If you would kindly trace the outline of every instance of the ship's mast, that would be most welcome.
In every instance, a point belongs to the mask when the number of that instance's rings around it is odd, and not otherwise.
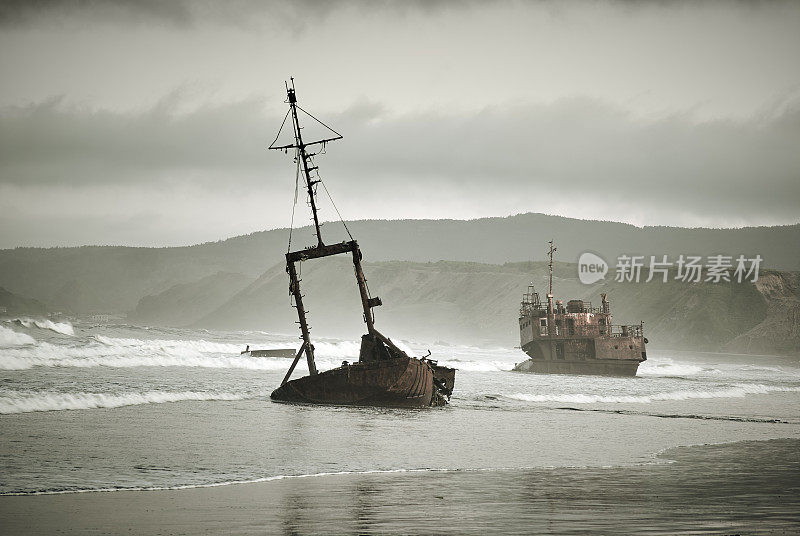
[[[553,246],[554,241],[550,239],[549,243],[549,253],[548,251],[549,259],[549,295],[552,296],[553,292],[553,253],[558,249]]]
[[[335,137],[304,143],[302,136],[302,128],[299,122],[297,101],[293,78],[291,78],[291,87],[286,83],[287,99],[290,106],[294,136],[294,143],[281,146],[270,145],[270,149],[282,150],[295,149],[302,168],[318,244],[314,249],[318,251],[326,249],[322,239],[317,211],[314,186],[321,181],[312,179],[311,174],[317,167],[309,164],[309,158],[314,155],[307,152],[307,147],[317,144],[321,144],[343,138],[340,134],[332,129],[303,110],[307,114],[335,134]],[[282,383],[285,384],[289,379],[301,355],[306,354],[309,373],[313,375],[317,374],[314,355],[314,347],[310,339],[310,328],[307,322],[305,309],[300,288],[300,283],[295,264],[299,260],[304,258],[303,253],[289,251],[287,255],[287,265],[286,270],[289,275],[290,281],[289,290],[294,300],[298,315],[298,321],[301,331],[302,344]],[[319,256],[324,256],[331,253],[323,250]],[[282,124],[275,141],[281,136]]]
[[[296,93],[294,85],[294,79],[290,77],[291,83],[291,87],[286,83],[287,99],[290,106],[295,143],[282,146],[270,146],[270,149],[287,149],[292,148],[296,149],[301,163],[314,224],[316,236],[318,241],[318,247],[324,246],[321,234],[320,225],[317,210],[314,186],[321,181],[312,179],[311,172],[316,170],[317,166],[309,165],[309,158],[314,155],[307,152],[307,147],[317,144],[322,144],[343,138],[338,133],[320,121],[316,120],[336,135],[335,137],[318,140],[308,143],[304,143],[302,136],[302,127],[300,126],[297,109],[298,109]]]
[[[309,201],[315,227],[315,231],[319,246],[323,246],[314,193],[313,186],[319,181],[313,181],[310,175],[311,169],[308,163],[308,156],[306,151],[306,147],[303,143],[301,129],[297,113],[296,96],[292,77],[292,88],[287,88],[287,92],[293,123],[296,144],[302,165],[308,194]]]
[[[549,249],[548,253],[549,257],[549,291],[547,295],[547,331],[550,342],[550,347],[551,357],[553,354],[553,346],[552,339],[555,334],[555,323],[553,301],[554,300],[553,293],[553,284],[552,280],[553,266],[553,254],[557,249],[553,246],[553,242],[552,238],[549,242]]]

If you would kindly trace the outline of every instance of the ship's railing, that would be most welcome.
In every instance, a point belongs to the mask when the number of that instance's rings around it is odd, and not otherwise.
[[[641,324],[637,325],[614,325],[592,324],[564,325],[558,319],[553,327],[553,336],[572,337],[643,337],[643,327]],[[543,337],[548,336],[548,327],[537,323],[534,329],[538,336]],[[545,318],[543,314],[540,318]]]
[[[584,302],[584,305],[580,311],[569,312],[566,306],[554,304],[553,310],[554,314],[583,314],[587,313],[596,314],[603,314],[602,307],[592,307],[590,302]],[[541,314],[537,315],[532,313],[539,312],[546,312],[547,308],[546,304],[542,303],[537,305],[527,301],[523,301],[520,306],[520,315],[523,316],[533,314],[533,316],[542,316]]]
[[[637,325],[612,325],[610,335],[613,337],[642,337],[643,331],[643,327],[642,323]]]
[[[527,302],[522,302],[520,309],[520,316],[530,316],[528,315],[537,316],[543,316],[543,314],[538,315],[534,312],[541,312],[546,314],[546,306],[535,306],[531,303]]]

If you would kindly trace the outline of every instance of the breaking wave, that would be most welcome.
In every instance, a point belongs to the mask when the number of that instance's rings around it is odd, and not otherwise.
[[[320,341],[313,343],[315,350],[315,357],[320,357],[324,359],[342,359],[357,360],[360,352],[360,341],[350,341],[330,342]]]
[[[253,396],[251,395],[223,392],[198,392],[192,391],[172,392],[149,391],[138,393],[111,394],[82,392],[72,393],[42,392],[6,392],[0,395],[0,414],[10,414],[49,411],[72,410],[104,408],[117,408],[123,406],[184,401],[229,400],[239,400]]]
[[[657,401],[679,401],[692,399],[741,398],[751,394],[764,394],[776,392],[800,392],[800,387],[791,387],[771,386],[760,384],[743,384],[735,386],[716,390],[700,391],[682,390],[644,395],[621,395],[569,394],[535,395],[520,393],[506,396],[511,399],[529,402],[551,402],[581,404],[604,403],[649,403]]]
[[[242,344],[212,342],[204,340],[147,340],[128,338],[115,338],[98,335],[92,337],[89,341],[78,344],[55,344],[43,341],[38,343],[31,337],[4,328],[9,342],[0,356],[0,370],[21,370],[39,366],[44,367],[78,367],[83,368],[101,366],[120,368],[145,366],[150,367],[177,367],[234,368],[256,370],[285,370],[289,364],[286,358],[241,356]],[[336,367],[345,359],[354,360],[358,358],[359,343],[351,341],[315,343],[317,364],[321,371]],[[274,343],[257,348],[277,347]]]
[[[650,360],[641,364],[638,369],[638,374],[644,376],[686,376],[695,375],[704,372],[703,368],[699,366],[683,363],[677,363],[670,360],[662,360],[656,361]]]
[[[9,328],[0,325],[0,348],[14,347],[18,346],[35,344],[36,342],[34,338],[26,334],[17,332]]]
[[[13,320],[13,323],[29,328],[37,328],[52,331],[64,335],[74,336],[74,327],[68,322],[54,322],[48,319],[17,318]]]

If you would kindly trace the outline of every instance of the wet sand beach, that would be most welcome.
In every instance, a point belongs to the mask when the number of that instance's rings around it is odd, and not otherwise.
[[[349,474],[284,479],[266,482],[179,490],[98,492],[0,497],[0,515],[4,533],[9,534],[395,534],[795,534],[800,533],[800,441],[789,439],[674,448],[662,453],[654,464],[625,467],[473,471],[443,471]]]

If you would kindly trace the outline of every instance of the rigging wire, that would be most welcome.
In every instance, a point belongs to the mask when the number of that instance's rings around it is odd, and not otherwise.
[[[326,128],[335,133],[337,136],[342,137],[342,135],[337,131],[326,124],[305,110],[297,104],[296,103],[296,107],[313,119],[322,125]]]
[[[322,184],[324,189],[342,224],[351,240],[355,240],[353,236],[342,217],[326,186],[324,182],[320,177],[318,181]]]
[[[280,135],[290,112],[290,109],[285,115],[277,134],[276,133],[276,137],[270,145],[269,148],[273,148],[273,145],[277,142]]]

